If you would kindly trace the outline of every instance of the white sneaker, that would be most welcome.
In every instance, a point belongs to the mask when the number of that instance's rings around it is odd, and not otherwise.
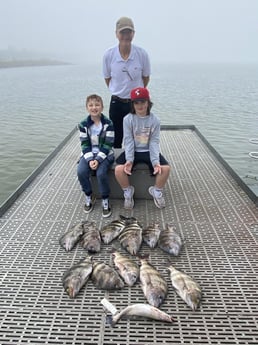
[[[156,206],[156,207],[160,208],[164,208],[166,206],[165,204],[165,200],[161,191],[157,191],[154,186],[150,186],[148,190],[150,195],[153,197],[154,202]]]
[[[128,190],[124,191],[124,208],[127,209],[132,209],[134,206],[134,201],[133,197],[134,193],[134,187],[129,185]]]

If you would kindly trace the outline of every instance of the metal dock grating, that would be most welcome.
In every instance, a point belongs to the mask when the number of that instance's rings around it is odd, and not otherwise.
[[[258,245],[258,209],[194,130],[162,130],[161,144],[162,152],[171,163],[173,169],[167,185],[165,195],[167,207],[161,210],[156,208],[152,200],[136,200],[133,212],[122,210],[122,200],[112,200],[113,213],[110,219],[102,220],[100,201],[96,203],[94,211],[86,216],[83,210],[83,197],[76,175],[76,161],[80,152],[78,134],[74,134],[63,148],[31,183],[0,219],[0,344],[60,344],[79,345],[83,344],[112,345],[191,344],[258,345]],[[62,287],[61,278],[65,270],[85,256],[86,252],[79,244],[70,252],[65,252],[58,242],[60,236],[72,225],[84,219],[95,220],[99,226],[118,218],[119,214],[135,216],[144,226],[158,219],[164,224],[171,221],[185,239],[185,245],[179,257],[172,257],[158,249],[151,250],[143,245],[141,254],[150,253],[150,261],[168,281],[169,290],[168,295],[161,309],[175,317],[177,322],[170,324],[144,319],[122,320],[113,329],[105,324],[105,315],[100,301],[106,296],[119,310],[131,303],[146,302],[139,284],[116,291],[109,292],[98,290],[90,281],[74,300],[68,297]],[[176,295],[169,280],[167,265],[170,260],[177,268],[189,274],[199,282],[203,291],[203,300],[200,308],[194,312]],[[102,244],[101,252],[95,255],[97,259],[111,263],[110,246]]]

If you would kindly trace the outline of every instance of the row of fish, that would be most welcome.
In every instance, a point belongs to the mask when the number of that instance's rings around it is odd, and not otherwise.
[[[81,242],[82,247],[91,253],[95,253],[100,252],[101,246],[101,240],[100,233],[94,221],[91,222],[87,221],[82,221],[78,224],[74,225],[70,228],[69,228],[67,232],[62,235],[59,240],[60,245],[67,251],[71,251],[78,242]]]
[[[90,253],[96,253],[101,250],[101,240],[106,244],[110,244],[114,239],[118,239],[122,247],[131,255],[137,255],[143,242],[147,244],[150,248],[154,248],[157,246],[171,255],[178,256],[183,245],[183,241],[179,233],[177,233],[172,224],[167,223],[165,229],[162,229],[158,221],[144,228],[141,225],[134,217],[125,217],[120,214],[120,218],[105,225],[99,230],[95,222],[83,221],[71,227],[59,240],[60,244],[66,251],[70,251],[80,241],[83,247]]]
[[[105,263],[93,260],[91,256],[86,257],[77,264],[73,266],[65,272],[62,278],[63,286],[68,295],[72,298],[76,296],[84,285],[91,279],[93,283],[97,288],[105,290],[114,290],[123,288],[125,283],[132,287],[139,279],[143,293],[149,305],[158,308],[164,301],[168,292],[168,287],[166,281],[155,267],[149,263],[146,257],[139,258],[140,262],[140,266],[132,259],[115,250],[112,253],[114,264],[117,270],[111,266]],[[202,294],[200,286],[188,275],[176,269],[171,264],[168,268],[172,285],[178,294],[192,310],[196,310],[200,303]]]
[[[124,282],[119,275],[115,269],[109,265],[102,262],[93,261],[91,256],[89,256],[84,259],[70,268],[63,274],[62,281],[64,289],[70,298],[74,298],[79,292],[84,285],[91,279],[93,283],[97,288],[105,290],[111,290],[120,289],[124,287]]]
[[[124,249],[126,249],[131,255],[135,255],[139,252],[142,242],[146,243],[149,247],[153,249],[157,246],[166,252],[174,256],[178,256],[182,248],[183,244],[183,240],[179,233],[175,229],[171,223],[167,223],[165,228],[162,229],[159,222],[155,222],[151,224],[144,228],[141,225],[134,217],[126,218],[120,215],[120,220],[115,220],[104,226],[100,231],[102,240],[106,244],[110,244],[114,239],[118,238],[119,241]]]

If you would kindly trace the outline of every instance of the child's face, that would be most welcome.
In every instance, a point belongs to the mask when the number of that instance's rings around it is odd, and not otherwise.
[[[100,117],[103,110],[103,106],[101,102],[95,99],[90,99],[87,104],[86,106],[87,110],[89,113],[91,117]]]
[[[140,116],[145,116],[147,115],[148,105],[148,101],[146,100],[142,100],[140,101],[134,101],[133,103],[135,111],[136,114]]]

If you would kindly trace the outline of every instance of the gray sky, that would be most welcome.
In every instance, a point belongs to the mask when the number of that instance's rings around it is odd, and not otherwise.
[[[104,50],[110,46],[117,44],[117,40],[115,36],[115,21],[122,16],[128,16],[133,19],[136,31],[133,43],[143,47],[147,50],[153,62],[258,62],[258,0],[131,0],[127,1],[115,0],[0,0],[0,50],[10,47],[35,51],[45,53],[50,57],[72,59],[88,62],[101,61]]]

